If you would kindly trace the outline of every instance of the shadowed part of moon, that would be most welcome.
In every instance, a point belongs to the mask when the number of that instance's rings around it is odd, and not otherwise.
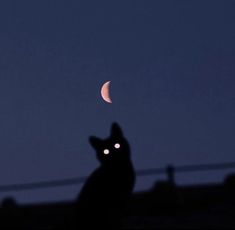
[[[109,102],[107,103],[112,103],[112,101],[110,97],[110,93],[109,91],[110,85],[110,81],[109,81],[105,83],[104,83],[101,89],[101,95],[104,101]]]

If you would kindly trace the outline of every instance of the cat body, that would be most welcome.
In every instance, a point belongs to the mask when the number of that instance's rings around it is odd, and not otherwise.
[[[113,229],[120,225],[120,221],[133,190],[135,181],[135,172],[130,157],[130,147],[123,135],[121,129],[118,124],[114,123],[111,129],[111,134],[109,138],[102,140],[96,137],[90,137],[90,143],[95,148],[97,157],[101,164],[89,177],[85,183],[79,195],[78,202],[78,218],[83,228],[87,228],[95,226],[97,228]]]

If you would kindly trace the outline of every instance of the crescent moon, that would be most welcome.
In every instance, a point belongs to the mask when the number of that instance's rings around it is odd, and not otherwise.
[[[106,101],[108,103],[112,103],[112,101],[110,95],[110,89],[109,91],[111,81],[109,81],[105,83],[102,85],[101,91],[101,95],[104,101]]]

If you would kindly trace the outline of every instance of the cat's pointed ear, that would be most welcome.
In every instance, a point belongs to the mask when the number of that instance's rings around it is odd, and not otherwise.
[[[92,146],[93,147],[96,149],[99,148],[100,144],[101,146],[102,140],[101,139],[94,136],[90,136],[89,139],[90,143]]]
[[[123,135],[122,131],[120,127],[117,123],[113,123],[111,129],[111,135],[114,136],[118,136],[122,137]]]

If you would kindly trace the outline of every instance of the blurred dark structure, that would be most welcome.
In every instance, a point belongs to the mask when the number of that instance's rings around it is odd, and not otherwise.
[[[177,167],[168,166],[164,169],[141,170],[136,174],[140,176],[159,173],[167,173],[167,180],[163,181],[157,181],[152,188],[148,191],[137,192],[133,194],[127,210],[126,215],[122,222],[123,229],[235,229],[235,174],[229,173],[222,184],[214,184],[183,186],[176,185],[174,178],[175,173],[180,172],[210,170],[216,170],[226,168],[233,168],[235,164],[231,163],[227,164],[190,166]],[[76,229],[73,225],[75,216],[75,201],[47,204],[36,204],[19,206],[15,200],[11,197],[7,197],[1,202],[0,215],[0,229],[5,229],[14,227],[18,229],[59,229],[63,226],[67,229]],[[38,184],[27,185],[24,189],[35,189],[37,185],[43,187],[42,183]],[[0,191],[6,191],[7,188],[13,190],[13,185],[6,187],[0,185]],[[20,185],[14,186],[20,190]],[[69,184],[77,180],[73,179],[74,181],[71,180]],[[49,187],[49,182],[44,185]]]

